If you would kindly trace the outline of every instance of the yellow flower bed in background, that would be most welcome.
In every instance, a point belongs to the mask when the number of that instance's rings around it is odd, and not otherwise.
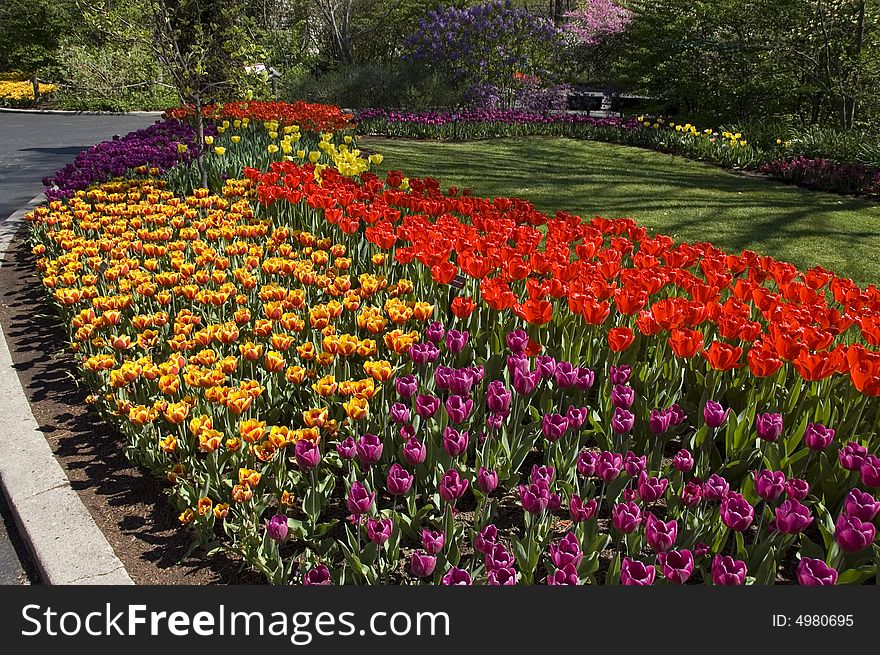
[[[29,81],[20,81],[0,80],[0,100],[16,101],[17,102],[34,100],[34,92],[32,83]],[[47,83],[39,83],[40,94],[45,95],[51,93],[57,89],[59,85]]]

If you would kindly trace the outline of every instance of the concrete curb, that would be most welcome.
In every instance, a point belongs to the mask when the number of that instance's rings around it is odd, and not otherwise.
[[[102,585],[130,585],[134,583],[76,492],[51,450],[33,415],[13,364],[5,337],[0,328],[0,395],[3,399],[2,417],[5,429],[0,430],[0,483],[24,541],[28,544],[44,582],[51,585],[85,584]],[[21,226],[25,214],[45,200],[42,194],[0,223],[0,259],[5,254],[13,237]]]
[[[163,111],[140,111],[122,112],[100,111],[94,111],[35,109],[15,108],[0,108],[0,112],[13,113],[57,114],[62,115],[100,115],[115,116],[138,115],[150,115],[161,116]]]

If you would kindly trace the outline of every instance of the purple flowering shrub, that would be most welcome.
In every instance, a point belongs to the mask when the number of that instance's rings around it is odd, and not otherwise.
[[[444,7],[427,13],[419,22],[417,29],[406,41],[409,59],[470,87],[474,96],[485,94],[488,86],[494,89],[493,105],[511,109],[515,105],[519,77],[525,75],[545,77],[551,72],[556,60],[555,53],[562,40],[563,32],[550,21],[536,16],[522,8],[513,6],[509,0],[495,0],[468,8]]]
[[[145,167],[158,169],[159,174],[193,158],[195,154],[195,130],[190,124],[174,120],[165,120],[140,130],[99,143],[78,154],[73,162],[68,164],[52,176],[43,180],[47,198],[53,200],[70,197],[75,191],[85,189],[95,184],[116,178],[128,176],[133,169]],[[188,147],[184,153],[179,152],[178,143]],[[214,127],[209,127],[208,134],[214,134]]]

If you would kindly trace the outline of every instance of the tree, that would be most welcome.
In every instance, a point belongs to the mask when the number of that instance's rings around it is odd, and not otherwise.
[[[247,84],[245,66],[258,58],[257,49],[250,41],[244,27],[244,0],[149,0],[151,15],[152,46],[157,59],[168,73],[183,104],[192,106],[199,142],[199,154],[197,159],[202,187],[207,185],[207,174],[203,159],[204,129],[203,107],[207,104],[236,96],[239,89]]]

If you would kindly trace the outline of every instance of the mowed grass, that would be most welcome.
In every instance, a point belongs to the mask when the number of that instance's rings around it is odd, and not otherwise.
[[[411,177],[435,177],[446,187],[468,188],[479,196],[518,196],[532,201],[538,209],[551,214],[560,209],[586,217],[631,217],[652,232],[667,234],[681,242],[709,241],[733,253],[748,249],[792,263],[803,269],[818,265],[852,279],[863,286],[880,281],[880,202],[806,190],[759,177],[736,174],[697,162],[651,151],[605,143],[539,137],[451,143],[364,137],[359,145],[385,155],[381,170],[399,169]]]

